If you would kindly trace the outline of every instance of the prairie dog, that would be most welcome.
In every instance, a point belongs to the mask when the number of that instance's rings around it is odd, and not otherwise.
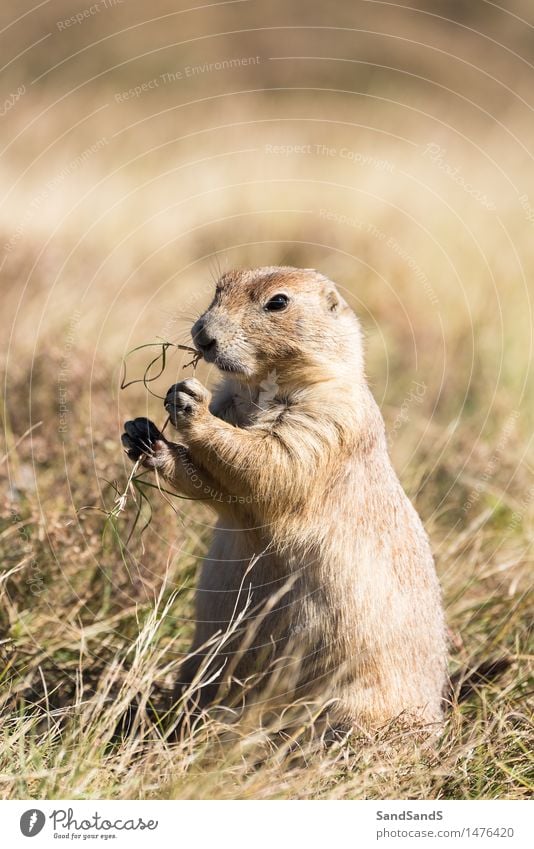
[[[181,439],[171,444],[147,418],[126,422],[123,443],[130,456],[157,470],[183,495],[209,498],[219,517],[211,548],[201,568],[196,595],[196,628],[191,657],[181,673],[184,684],[196,674],[204,656],[203,646],[214,634],[227,631],[248,603],[246,646],[240,649],[237,634],[225,645],[219,678],[202,690],[201,704],[268,667],[285,669],[293,682],[293,695],[307,699],[330,698],[329,716],[336,725],[376,728],[400,716],[431,724],[441,722],[447,654],[441,595],[427,536],[390,463],[383,420],[366,382],[360,326],[356,317],[331,281],[312,269],[267,267],[227,272],[219,279],[212,304],[192,327],[193,342],[206,361],[219,367],[223,380],[213,396],[195,379],[184,380],[170,388],[164,404]]]

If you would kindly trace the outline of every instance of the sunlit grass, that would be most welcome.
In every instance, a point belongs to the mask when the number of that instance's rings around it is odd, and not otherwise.
[[[33,216],[4,264],[2,331],[6,340],[4,435],[0,464],[6,485],[0,534],[1,573],[0,792],[3,797],[109,798],[523,798],[532,793],[531,575],[534,508],[532,437],[534,403],[530,367],[532,232],[490,164],[469,147],[460,151],[450,137],[451,157],[488,196],[505,199],[498,218],[468,197],[422,154],[431,130],[408,123],[405,131],[418,139],[416,148],[381,133],[379,144],[343,125],[328,125],[329,144],[368,152],[395,165],[392,172],[319,155],[278,158],[265,154],[265,143],[280,141],[280,118],[292,113],[284,98],[265,102],[246,131],[222,130],[202,158],[191,139],[165,153],[149,153],[153,135],[165,140],[171,131],[158,120],[138,127],[127,154],[141,157],[135,165],[124,165],[122,149],[108,145],[50,202],[50,213]],[[466,672],[485,659],[508,656],[513,664],[504,676],[451,707],[445,731],[432,749],[398,725],[324,747],[311,732],[316,705],[293,706],[291,736],[253,711],[236,724],[233,714],[214,713],[184,740],[171,739],[168,695],[190,644],[196,572],[209,540],[213,518],[207,506],[159,492],[155,479],[132,468],[119,446],[123,419],[146,414],[163,426],[161,397],[189,363],[189,326],[208,301],[216,275],[227,267],[277,263],[316,266],[336,280],[361,318],[366,336],[368,376],[384,415],[395,467],[429,530],[444,591],[451,642],[451,669]],[[127,386],[120,366],[128,351],[158,338],[169,345],[167,361],[153,361],[143,383]],[[20,186],[10,213],[0,220],[8,241],[12,215],[22,217],[49,174],[44,163]],[[312,122],[286,126],[285,142],[316,144],[325,136]],[[532,174],[518,156],[509,172],[534,199]],[[93,135],[112,134],[105,114],[98,114]],[[213,106],[213,124],[230,123],[223,109]],[[120,729],[133,704],[134,727],[125,735]],[[140,354],[131,374],[141,377],[147,364]],[[201,363],[198,376],[212,384],[215,375]],[[489,152],[498,159],[500,138],[488,140]],[[71,144],[83,145],[83,129],[73,131]],[[122,110],[134,122],[140,103]],[[66,398],[66,420],[62,425],[60,387]],[[16,116],[33,107],[29,93]],[[304,113],[314,101],[302,94]]]

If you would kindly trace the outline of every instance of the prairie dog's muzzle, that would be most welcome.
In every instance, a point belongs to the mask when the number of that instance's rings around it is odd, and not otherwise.
[[[199,318],[192,327],[191,334],[195,347],[205,356],[206,353],[215,348],[216,344],[216,339],[208,327],[205,315]]]

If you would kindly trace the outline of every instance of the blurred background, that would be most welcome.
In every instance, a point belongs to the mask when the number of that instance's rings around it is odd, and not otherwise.
[[[209,301],[215,278],[229,267],[277,264],[315,267],[335,280],[360,317],[365,331],[368,377],[385,419],[395,467],[429,528],[446,594],[453,646],[462,662],[495,645],[524,654],[530,616],[525,597],[532,560],[533,511],[532,277],[534,268],[534,10],[528,0],[494,2],[331,0],[327,3],[244,0],[210,3],[121,0],[19,2],[4,0],[0,13],[0,256],[4,451],[5,560],[3,646],[18,673],[15,691],[40,687],[35,657],[44,658],[68,691],[65,675],[79,662],[80,629],[96,621],[119,641],[135,631],[134,612],[160,588],[164,571],[183,591],[173,619],[189,635],[191,590],[213,517],[204,506],[153,500],[150,525],[118,548],[101,538],[117,493],[124,489],[130,468],[119,447],[123,420],[144,413],[163,424],[163,405],[139,383],[120,391],[121,361],[134,347],[160,340],[188,343],[190,326]],[[163,375],[150,386],[159,396],[177,379],[191,374],[187,354],[170,352]],[[139,378],[158,349],[144,349],[128,357],[128,378]],[[126,538],[135,511],[128,502],[115,527]],[[86,639],[87,664],[106,653]],[[215,375],[200,367],[200,377],[212,384]]]

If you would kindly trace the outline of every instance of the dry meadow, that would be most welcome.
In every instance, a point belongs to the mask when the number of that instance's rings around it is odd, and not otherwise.
[[[415,2],[411,7],[372,2],[290,3],[244,0],[194,8],[182,3],[99,2],[83,11],[64,0],[53,0],[32,11],[29,3],[4,2],[0,22],[2,62],[0,250],[2,407],[0,558],[0,793],[3,798],[321,798],[524,798],[532,793],[532,575],[534,530],[532,328],[534,252],[533,13],[527,2],[511,2],[506,12],[491,3]],[[316,267],[336,281],[361,319],[365,334],[368,378],[384,415],[394,466],[429,530],[444,593],[451,644],[451,671],[463,676],[484,659],[510,658],[510,667],[498,680],[477,687],[462,704],[453,699],[444,735],[431,751],[398,726],[323,748],[311,734],[312,705],[302,709],[288,736],[251,713],[236,724],[231,713],[213,715],[184,742],[170,740],[163,699],[190,641],[195,574],[210,537],[213,515],[207,506],[158,492],[149,483],[128,487],[131,465],[119,446],[123,420],[137,414],[165,422],[161,396],[170,384],[192,372],[187,353],[169,346],[167,359],[152,366],[149,390],[140,381],[121,390],[124,358],[129,379],[141,378],[162,342],[187,345],[191,323],[205,307],[220,269],[266,264]],[[212,386],[217,376],[200,364],[198,374]]]

